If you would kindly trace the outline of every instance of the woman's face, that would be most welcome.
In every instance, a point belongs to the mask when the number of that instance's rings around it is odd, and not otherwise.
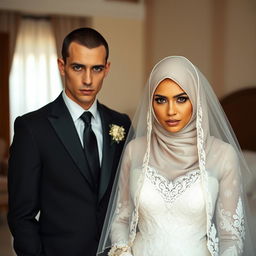
[[[165,79],[158,85],[153,95],[153,109],[157,119],[164,129],[172,133],[179,132],[189,121],[192,115],[193,108],[190,100],[186,93],[181,89],[177,83],[170,79]]]

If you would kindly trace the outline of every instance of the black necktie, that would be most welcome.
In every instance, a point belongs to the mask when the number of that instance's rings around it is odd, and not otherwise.
[[[96,186],[97,190],[99,185],[100,169],[99,156],[98,151],[97,140],[95,135],[91,127],[91,117],[92,115],[88,110],[81,115],[81,119],[83,120],[85,125],[83,135],[84,152],[87,160],[89,164],[91,175],[92,173],[93,181]]]

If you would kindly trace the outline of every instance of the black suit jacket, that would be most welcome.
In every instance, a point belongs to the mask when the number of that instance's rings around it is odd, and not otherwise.
[[[8,174],[9,196],[9,209],[8,218],[9,226],[14,238],[14,247],[18,256],[36,255],[57,256],[95,256],[99,239],[115,174],[124,142],[113,143],[109,134],[110,124],[116,124],[124,127],[127,134],[130,124],[130,120],[128,116],[112,110],[99,103],[98,108],[102,122],[103,134],[103,153],[100,184],[99,192],[95,192],[95,187],[92,181],[77,132],[70,114],[63,100],[61,94],[55,101],[36,111],[17,118],[14,125],[15,131],[13,142],[10,148],[9,170]],[[34,218],[40,210],[39,222]]]

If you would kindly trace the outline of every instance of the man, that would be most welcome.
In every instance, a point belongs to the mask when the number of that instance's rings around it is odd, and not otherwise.
[[[110,67],[108,60],[108,45],[104,38],[96,31],[90,28],[81,28],[71,32],[64,40],[62,50],[62,59],[58,59],[59,70],[64,77],[65,89],[56,100],[40,109],[17,118],[14,125],[15,131],[13,142],[10,149],[9,170],[9,206],[8,221],[14,240],[14,248],[18,256],[32,255],[59,256],[95,256],[111,190],[112,185],[120,156],[130,124],[130,120],[127,115],[116,112],[97,102],[96,98]],[[113,131],[113,125],[119,132],[118,137]],[[38,222],[35,216],[40,212]]]

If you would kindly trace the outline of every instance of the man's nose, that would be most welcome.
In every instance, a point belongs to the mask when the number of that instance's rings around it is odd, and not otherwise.
[[[84,84],[88,86],[92,84],[92,75],[91,70],[86,70],[83,76],[83,84]]]

